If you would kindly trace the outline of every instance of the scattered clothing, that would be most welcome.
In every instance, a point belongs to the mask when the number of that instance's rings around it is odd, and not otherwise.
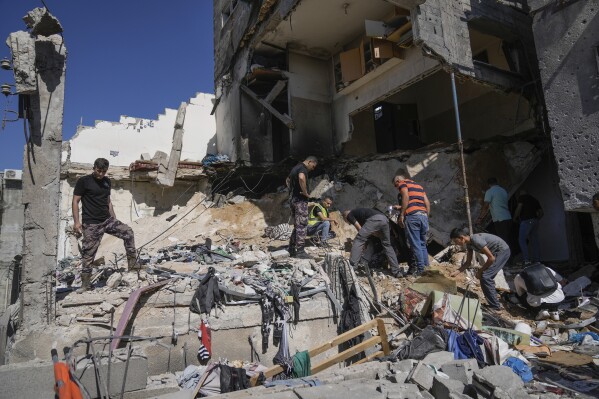
[[[200,357],[200,360],[208,360],[211,356],[212,351],[211,348],[211,330],[209,324],[202,319],[198,333],[198,337],[201,342],[198,352],[198,356]]]
[[[298,352],[293,356],[293,370],[292,374],[294,378],[306,377],[311,375],[311,360],[308,351],[304,351]]]
[[[503,365],[511,368],[514,372],[516,374],[521,378],[524,383],[528,383],[533,379],[533,375],[529,366],[525,364],[522,360],[514,357],[510,357]]]
[[[440,327],[439,327],[429,325],[421,331],[420,334],[405,346],[400,349],[397,356],[399,360],[408,359],[422,360],[430,353],[444,351],[447,347],[449,337],[447,331]]]
[[[215,275],[215,270],[213,267],[209,267],[208,272],[201,281],[192,298],[190,305],[190,310],[195,313],[199,314],[204,313],[209,313],[214,306],[221,303],[221,298],[218,283],[218,279]]]
[[[275,226],[269,226],[265,227],[264,232],[264,236],[265,236],[273,240],[289,241],[293,231],[293,226],[287,223],[283,223]]]
[[[249,379],[246,373],[246,370],[242,368],[236,368],[225,365],[220,365],[220,383],[221,393],[233,392],[245,389],[250,388]]]

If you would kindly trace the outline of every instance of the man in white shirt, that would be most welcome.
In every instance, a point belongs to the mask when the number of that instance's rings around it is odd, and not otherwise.
[[[565,298],[562,286],[568,282],[551,268],[545,266],[540,263],[535,263],[525,269],[514,278],[514,283],[517,294],[523,305],[533,308],[541,308],[545,310],[556,310],[558,306]]]

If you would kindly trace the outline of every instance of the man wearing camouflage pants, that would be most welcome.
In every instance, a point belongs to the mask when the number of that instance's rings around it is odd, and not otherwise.
[[[81,288],[76,292],[80,293],[91,289],[91,283],[92,263],[97,252],[104,233],[123,239],[128,261],[128,269],[137,269],[137,257],[133,230],[127,225],[116,219],[110,198],[111,180],[105,176],[109,165],[108,159],[100,158],[95,160],[92,174],[80,178],[75,186],[72,204],[72,210],[74,221],[74,231],[78,238],[83,234],[82,257]],[[82,201],[82,224],[79,218],[79,201]]]

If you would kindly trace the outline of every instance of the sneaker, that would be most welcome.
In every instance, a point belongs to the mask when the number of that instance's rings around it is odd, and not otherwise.
[[[535,318],[536,321],[539,321],[547,319],[551,317],[550,313],[546,310],[543,309],[542,311],[541,309]]]

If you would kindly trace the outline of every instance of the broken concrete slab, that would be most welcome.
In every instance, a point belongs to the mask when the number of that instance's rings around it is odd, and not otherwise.
[[[464,393],[465,385],[461,381],[438,377],[440,376],[435,376],[433,380],[433,384],[431,390],[431,394],[437,399],[450,399],[452,393],[462,394]]]
[[[27,27],[31,29],[31,33],[34,35],[50,36],[51,35],[63,33],[63,29],[57,18],[52,15],[46,7],[39,7],[30,11],[23,17],[23,21],[26,23]]]
[[[178,110],[175,122],[173,137],[172,146],[166,169],[159,167],[158,173],[156,181],[160,185],[172,187],[174,184],[183,145],[183,139],[184,131],[183,127],[186,113],[187,103],[182,102]]]
[[[430,353],[421,361],[426,364],[434,367],[438,370],[442,368],[443,365],[450,362],[454,360],[454,352],[440,351],[436,352]]]
[[[431,389],[433,384],[433,380],[435,375],[434,371],[427,365],[424,362],[420,361],[412,371],[408,378],[408,381],[415,383],[423,389],[427,391]]]
[[[283,258],[288,258],[290,255],[288,251],[283,249],[284,250],[280,250],[272,252],[271,253],[271,259],[276,260],[285,259]]]
[[[246,199],[244,196],[240,195],[237,195],[227,200],[227,203],[230,204],[239,204],[246,201]]]
[[[52,362],[35,360],[33,361],[0,366],[0,386],[2,392],[0,396],[7,398],[49,398],[54,397],[53,387],[54,385],[54,374]]]
[[[147,385],[148,375],[148,359],[143,355],[135,351],[130,359],[125,384],[125,391],[127,392],[145,389]],[[125,360],[126,356],[124,351],[120,351],[120,355],[117,353],[113,354],[113,359],[110,370],[110,387],[108,387],[111,395],[116,395],[120,393],[122,386],[126,364]],[[98,392],[98,388],[93,364],[91,359],[85,359],[77,362],[77,366],[75,373],[88,392]],[[100,363],[99,369],[101,374],[104,378],[108,377],[108,359],[104,357]]]
[[[390,368],[390,370],[394,371],[405,372],[411,372],[413,368],[418,362],[418,361],[411,359],[404,359],[406,360],[402,360],[395,363],[391,363]]]
[[[488,391],[489,392],[493,393],[496,388],[499,388],[506,392],[513,388],[523,389],[524,384],[521,378],[513,372],[511,368],[506,366],[489,366],[481,370],[474,371],[473,378],[473,385],[480,394],[486,397]]]
[[[449,376],[453,379],[460,381],[464,384],[471,384],[474,371],[479,370],[478,364],[476,359],[462,359],[451,361],[442,365],[441,371]]]
[[[28,32],[18,31],[10,34],[6,41],[12,56],[12,64],[15,82],[15,93],[31,95],[37,92],[37,75],[35,67],[35,40]]]

